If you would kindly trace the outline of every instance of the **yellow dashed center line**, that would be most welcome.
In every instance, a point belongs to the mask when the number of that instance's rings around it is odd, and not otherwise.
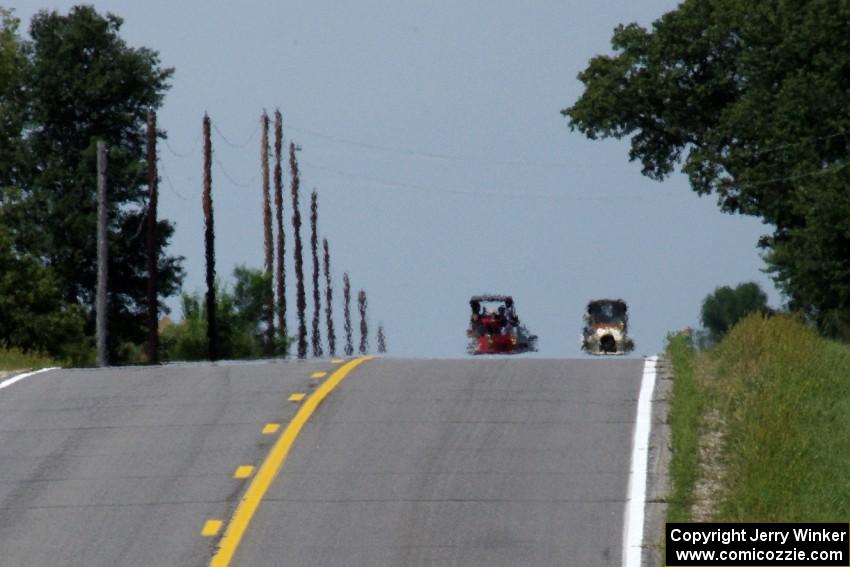
[[[229,522],[217,550],[210,563],[210,567],[225,567],[229,565],[251,520],[259,506],[261,501],[284,462],[294,442],[305,424],[325,397],[357,366],[373,357],[367,356],[351,360],[335,371],[331,377],[320,385],[305,401],[274,444],[270,452],[252,480]]]
[[[277,423],[267,423],[262,430],[262,434],[273,434],[277,432],[280,428],[281,424]]]
[[[205,537],[210,537],[214,536],[218,534],[223,524],[223,521],[214,519],[206,521],[202,529],[201,535]]]
[[[289,401],[294,402],[298,402],[302,401],[305,397],[305,393],[295,393],[291,395],[290,395],[288,399]]]
[[[250,477],[253,473],[255,467],[250,465],[242,465],[237,468],[233,475],[234,478],[242,479]]]
[[[312,373],[310,377],[314,379],[318,379],[323,378],[327,376],[327,372],[323,371],[317,371]]]

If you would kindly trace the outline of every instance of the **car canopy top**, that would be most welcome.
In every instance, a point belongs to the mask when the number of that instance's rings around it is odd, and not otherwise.
[[[513,301],[511,296],[503,295],[483,294],[481,295],[476,295],[471,297],[470,302],[503,302],[507,300]]]

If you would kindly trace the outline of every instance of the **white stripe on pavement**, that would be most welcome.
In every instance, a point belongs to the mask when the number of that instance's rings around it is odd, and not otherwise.
[[[643,536],[649,444],[651,425],[651,404],[656,378],[657,355],[646,359],[639,393],[633,443],[624,523],[623,556],[622,567],[641,567],[643,544]]]
[[[10,386],[19,381],[34,375],[46,372],[56,369],[60,367],[49,367],[29,372],[20,374],[6,380],[0,383],[0,389]]]

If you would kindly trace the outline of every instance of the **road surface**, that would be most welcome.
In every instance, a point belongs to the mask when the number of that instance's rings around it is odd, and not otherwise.
[[[267,487],[234,553],[231,565],[346,566],[480,565],[485,566],[620,565],[622,556],[623,524],[637,397],[644,365],[641,359],[548,360],[508,358],[442,360],[386,358],[364,361],[333,389],[304,424],[276,475]],[[295,414],[341,365],[326,361],[57,371],[31,376],[0,391],[0,557],[4,566],[31,565],[208,565],[247,489]]]

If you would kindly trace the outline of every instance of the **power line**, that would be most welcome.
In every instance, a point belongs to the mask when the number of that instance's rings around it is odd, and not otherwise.
[[[604,201],[629,198],[644,199],[643,195],[584,194],[580,195],[564,193],[518,192],[506,192],[490,190],[470,190],[435,187],[428,187],[420,185],[383,179],[349,172],[301,160],[300,164],[314,169],[331,173],[346,178],[355,179],[372,183],[420,193],[439,193],[478,197],[493,197],[517,199],[567,199],[583,201]]]
[[[162,140],[164,144],[171,154],[175,157],[180,158],[184,158],[189,157],[189,153],[194,152],[198,148],[198,144],[195,145],[190,152],[182,153],[178,152],[172,147],[167,138],[163,138]]]
[[[212,126],[214,130],[217,134],[226,144],[234,148],[240,149],[248,146],[253,140],[257,134],[260,128],[259,122],[256,126],[254,130],[247,140],[243,143],[235,143],[230,141],[223,133],[213,121]]]
[[[337,143],[355,147],[410,156],[457,162],[471,162],[486,165],[499,165],[517,167],[546,168],[575,168],[577,165],[564,162],[538,162],[522,160],[496,160],[467,156],[452,155],[428,151],[424,151],[401,147],[392,147],[369,143],[323,133],[310,129],[287,125],[287,128],[305,134],[328,140]]]
[[[497,160],[468,156],[460,156],[420,150],[402,147],[392,147],[360,141],[321,132],[311,129],[288,125],[289,129],[340,144],[367,149],[404,155],[457,162],[470,162],[488,165],[496,165],[516,167],[543,168],[570,168],[575,169],[577,164],[562,162],[539,162],[524,160]],[[784,144],[758,151],[762,155],[785,149],[795,147],[814,141],[829,139],[850,134],[850,130],[841,130],[828,135],[805,138],[792,143]]]
[[[219,168],[223,175],[233,184],[239,187],[248,188],[255,184],[259,179],[256,175],[247,182],[241,182],[232,177],[219,159],[213,156],[213,160]]]
[[[161,171],[172,193],[182,200],[189,200],[177,190],[176,190],[168,174],[166,169],[164,160],[160,160],[158,164]]]

